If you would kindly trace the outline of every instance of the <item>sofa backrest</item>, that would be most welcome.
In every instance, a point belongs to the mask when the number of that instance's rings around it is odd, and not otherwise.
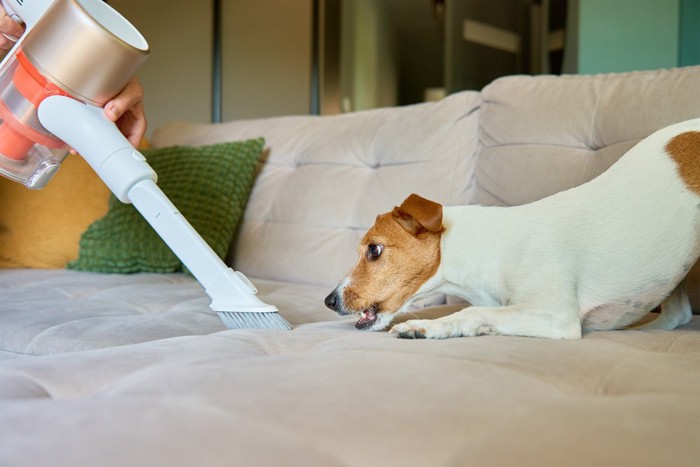
[[[461,92],[439,102],[389,109],[379,109],[335,116],[314,117],[310,116],[282,117],[225,123],[217,125],[174,123],[157,130],[152,137],[153,147],[176,145],[201,145],[263,136],[266,140],[266,159],[255,182],[233,250],[233,265],[251,277],[319,285],[330,288],[340,280],[357,259],[356,245],[379,213],[387,212],[413,192],[448,205],[469,203],[473,196],[473,175],[476,164],[480,95],[476,92]]]
[[[604,171],[641,139],[657,130],[674,123],[700,116],[700,66],[676,69],[587,76],[582,75],[554,76],[515,76],[498,79],[483,89],[480,130],[480,151],[476,174],[474,203],[490,205],[517,205],[527,203],[586,182]]]
[[[530,202],[590,180],[601,173],[642,138],[669,124],[700,116],[700,67],[590,76],[513,76],[497,80],[479,92],[456,93],[439,102],[396,108],[388,108],[327,117],[295,116],[231,122],[217,125],[173,123],[156,131],[151,139],[154,146],[209,144],[263,136],[266,140],[266,155],[232,249],[234,266],[252,277],[333,287],[358,258],[354,247],[379,214],[390,210],[413,191],[444,204],[518,205]]]

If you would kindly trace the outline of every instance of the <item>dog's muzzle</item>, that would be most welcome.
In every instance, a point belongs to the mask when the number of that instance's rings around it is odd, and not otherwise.
[[[325,298],[324,302],[327,307],[342,316],[348,315],[355,312],[346,309],[343,303],[340,290],[336,289]],[[362,330],[371,328],[377,321],[378,317],[377,306],[374,305],[359,313],[360,318],[355,325],[356,328]]]

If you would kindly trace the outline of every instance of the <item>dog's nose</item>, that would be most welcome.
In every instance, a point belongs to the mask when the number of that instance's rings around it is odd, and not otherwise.
[[[329,308],[334,311],[337,311],[338,299],[338,294],[334,291],[326,297],[324,301],[325,305]]]

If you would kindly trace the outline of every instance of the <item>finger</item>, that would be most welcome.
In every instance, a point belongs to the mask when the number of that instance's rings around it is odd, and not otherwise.
[[[24,26],[16,22],[3,11],[0,15],[0,32],[13,37],[18,38],[24,33]]]
[[[5,34],[0,33],[0,50],[6,51],[11,49],[14,45],[16,43],[3,35]]]
[[[120,131],[134,147],[138,147],[141,143],[147,128],[147,122],[144,111],[143,104],[139,103],[117,120],[116,125]]]
[[[145,135],[146,129],[145,121],[139,121],[144,123],[143,124],[139,123],[138,125],[133,128],[133,132],[126,138],[134,148],[138,148],[141,144]]]
[[[19,38],[24,33],[24,28],[19,24],[13,20],[3,11],[0,15],[0,50],[7,50],[11,49]]]
[[[116,121],[130,109],[140,103],[143,98],[143,90],[136,78],[132,78],[127,84],[120,94],[110,101],[105,106],[105,113],[107,117],[113,121]]]
[[[127,133],[127,138],[134,147],[138,147],[141,143],[147,130],[147,120],[145,114],[143,105],[140,103],[131,109],[131,115],[129,115],[129,127]]]

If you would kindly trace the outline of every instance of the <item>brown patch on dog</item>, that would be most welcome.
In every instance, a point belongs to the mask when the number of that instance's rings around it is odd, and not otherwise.
[[[678,167],[678,172],[686,186],[696,193],[700,195],[700,131],[689,131],[680,134],[671,139],[664,148],[676,163]]]
[[[394,313],[429,279],[436,273],[440,263],[440,242],[442,230],[442,205],[412,194],[402,205],[391,212],[378,216],[375,224],[363,238],[358,248],[360,258],[348,276],[350,282],[343,292],[343,300],[346,308],[358,312],[375,306],[378,313]],[[370,246],[381,246],[381,253],[377,258],[369,254]]]

